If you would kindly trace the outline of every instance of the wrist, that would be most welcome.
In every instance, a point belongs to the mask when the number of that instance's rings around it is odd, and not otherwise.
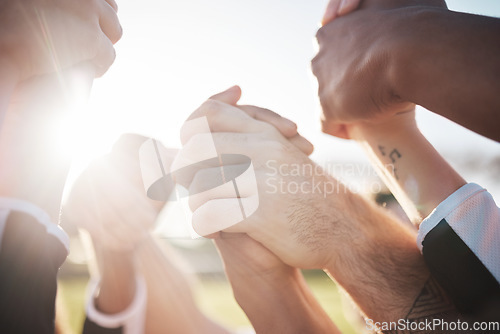
[[[133,281],[135,278],[135,255],[133,251],[116,251],[105,248],[95,247],[96,256],[98,261],[100,275],[103,281],[108,281],[107,278],[110,278],[110,282],[112,283],[111,277],[122,277],[123,280],[128,281]]]
[[[116,252],[104,248],[96,247],[96,255],[99,266],[100,278],[100,286],[99,293],[95,300],[95,304],[97,308],[104,313],[113,314],[121,312],[129,306],[132,302],[136,293],[135,258],[133,252]]]
[[[390,116],[380,121],[374,122],[360,122],[349,126],[349,136],[353,139],[360,142],[365,141],[369,142],[376,141],[383,141],[396,142],[407,141],[410,135],[411,136],[420,132],[416,123],[414,113],[414,105],[409,106],[410,110],[405,112]]]
[[[435,36],[442,34],[445,19],[442,15],[449,12],[447,9],[437,7],[419,6],[411,6],[398,9],[396,15],[399,19],[397,32],[391,35],[392,39],[392,57],[393,71],[391,72],[390,79],[393,95],[397,97],[402,101],[409,101],[417,104],[422,105],[421,101],[417,98],[422,90],[429,91],[428,83],[424,81],[432,76],[429,71],[434,67],[432,65],[443,61],[443,59],[437,59],[436,55],[441,55],[442,41],[440,38],[436,39]]]
[[[302,291],[300,281],[304,279],[299,269],[290,267],[288,275],[255,275],[251,277],[241,277],[237,280],[228,275],[235,299],[240,306],[250,318],[254,317],[259,320],[264,314],[262,307],[262,300],[266,300],[266,306],[269,310],[276,309],[282,309],[288,305],[299,305],[298,300],[301,299]]]
[[[120,222],[119,217],[110,217],[99,222],[96,224],[105,224],[111,227],[97,232],[92,232],[92,241],[95,246],[97,253],[98,249],[105,257],[120,259],[133,257],[136,252],[145,244],[146,244],[152,240],[151,232],[145,229],[137,230],[129,230],[124,227],[123,226],[124,222]],[[119,239],[117,237],[115,229],[121,226],[123,227]],[[92,230],[92,226],[87,228]]]
[[[292,267],[286,266],[285,269],[277,271],[261,273],[253,273],[233,275],[230,271],[226,270],[228,278],[232,287],[236,299],[241,305],[240,301],[244,304],[248,299],[249,294],[254,295],[260,295],[261,297],[270,296],[279,296],[291,291],[296,290],[298,282],[301,276],[300,270]],[[270,298],[270,301],[274,301],[274,298]]]
[[[449,165],[424,137],[416,125],[413,113],[394,115],[380,127],[376,125],[368,124],[353,127],[352,135],[362,146],[376,168],[379,175],[396,198],[410,220],[417,224],[451,194],[465,184],[465,180]]]
[[[280,278],[276,277],[272,281],[270,276],[265,281],[255,285],[248,286],[240,283],[241,291],[233,285],[236,300],[247,316],[252,324],[256,332],[317,333],[337,333],[338,329],[336,327],[314,297],[308,287],[299,269],[293,268],[289,275]],[[263,299],[267,302],[262,303]]]

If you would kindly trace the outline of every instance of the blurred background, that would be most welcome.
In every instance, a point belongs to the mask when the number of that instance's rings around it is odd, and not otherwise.
[[[71,178],[77,176],[92,157],[106,153],[121,133],[130,132],[158,138],[168,147],[180,147],[179,128],[188,115],[210,96],[235,84],[240,85],[243,91],[242,103],[258,105],[273,110],[299,124],[299,131],[315,145],[314,160],[336,172],[336,176],[348,183],[358,191],[370,191],[379,181],[356,144],[322,134],[319,125],[320,108],[316,93],[316,83],[310,71],[310,61],[315,55],[316,45],[314,37],[319,25],[327,0],[244,0],[144,0],[140,1],[118,0],[120,18],[124,31],[123,39],[116,45],[117,56],[116,62],[104,77],[95,81],[90,101],[83,116],[70,121],[79,123],[79,130],[65,136],[71,136],[71,148],[77,147]],[[419,126],[430,141],[469,182],[476,182],[489,190],[496,198],[500,198],[500,145],[420,108],[417,113]],[[203,308],[232,328],[248,325],[248,321],[239,310],[223,277],[220,263],[210,243],[202,240],[177,240],[164,231],[160,233],[167,242],[173,243],[191,264],[192,269],[200,278],[199,299]],[[84,288],[86,282],[85,255],[75,237],[70,260],[62,272],[61,290],[76,328],[82,320]],[[357,325],[350,326],[356,316],[348,312],[346,320],[335,285],[323,273],[307,272],[308,280],[327,311],[346,333],[358,333]],[[452,10],[500,17],[500,2],[496,0],[447,0],[448,6]]]

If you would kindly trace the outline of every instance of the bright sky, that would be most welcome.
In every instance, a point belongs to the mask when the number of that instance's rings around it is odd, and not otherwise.
[[[209,96],[238,83],[243,89],[242,103],[259,105],[273,110],[297,122],[301,133],[316,145],[315,159],[347,161],[362,159],[361,151],[352,143],[321,134],[319,130],[319,104],[315,95],[316,88],[309,64],[315,53],[314,37],[327,0],[181,0],[144,0],[140,1],[118,0],[120,17],[124,31],[123,39],[116,45],[117,59],[111,70],[95,83],[88,111],[89,121],[85,132],[89,134],[87,155],[105,152],[122,132],[134,132],[156,137],[169,146],[179,146],[179,128],[188,115]],[[418,117],[421,128],[435,146],[454,162],[465,156],[482,162],[500,156],[500,145],[485,139],[428,112],[420,111]],[[450,9],[500,17],[500,0],[448,0]],[[478,177],[478,181],[498,187],[497,177]]]

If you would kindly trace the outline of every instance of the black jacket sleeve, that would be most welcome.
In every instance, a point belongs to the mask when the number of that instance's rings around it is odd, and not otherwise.
[[[57,289],[57,272],[67,256],[67,250],[58,238],[47,232],[46,228],[30,215],[21,212],[11,211],[4,223],[0,253],[0,333],[18,334],[53,334],[55,325],[55,301]]]

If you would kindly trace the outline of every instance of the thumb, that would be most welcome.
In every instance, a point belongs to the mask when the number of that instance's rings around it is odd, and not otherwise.
[[[228,104],[232,105],[236,105],[239,100],[241,97],[242,92],[240,87],[236,85],[222,92],[212,96],[210,99],[219,101]]]

